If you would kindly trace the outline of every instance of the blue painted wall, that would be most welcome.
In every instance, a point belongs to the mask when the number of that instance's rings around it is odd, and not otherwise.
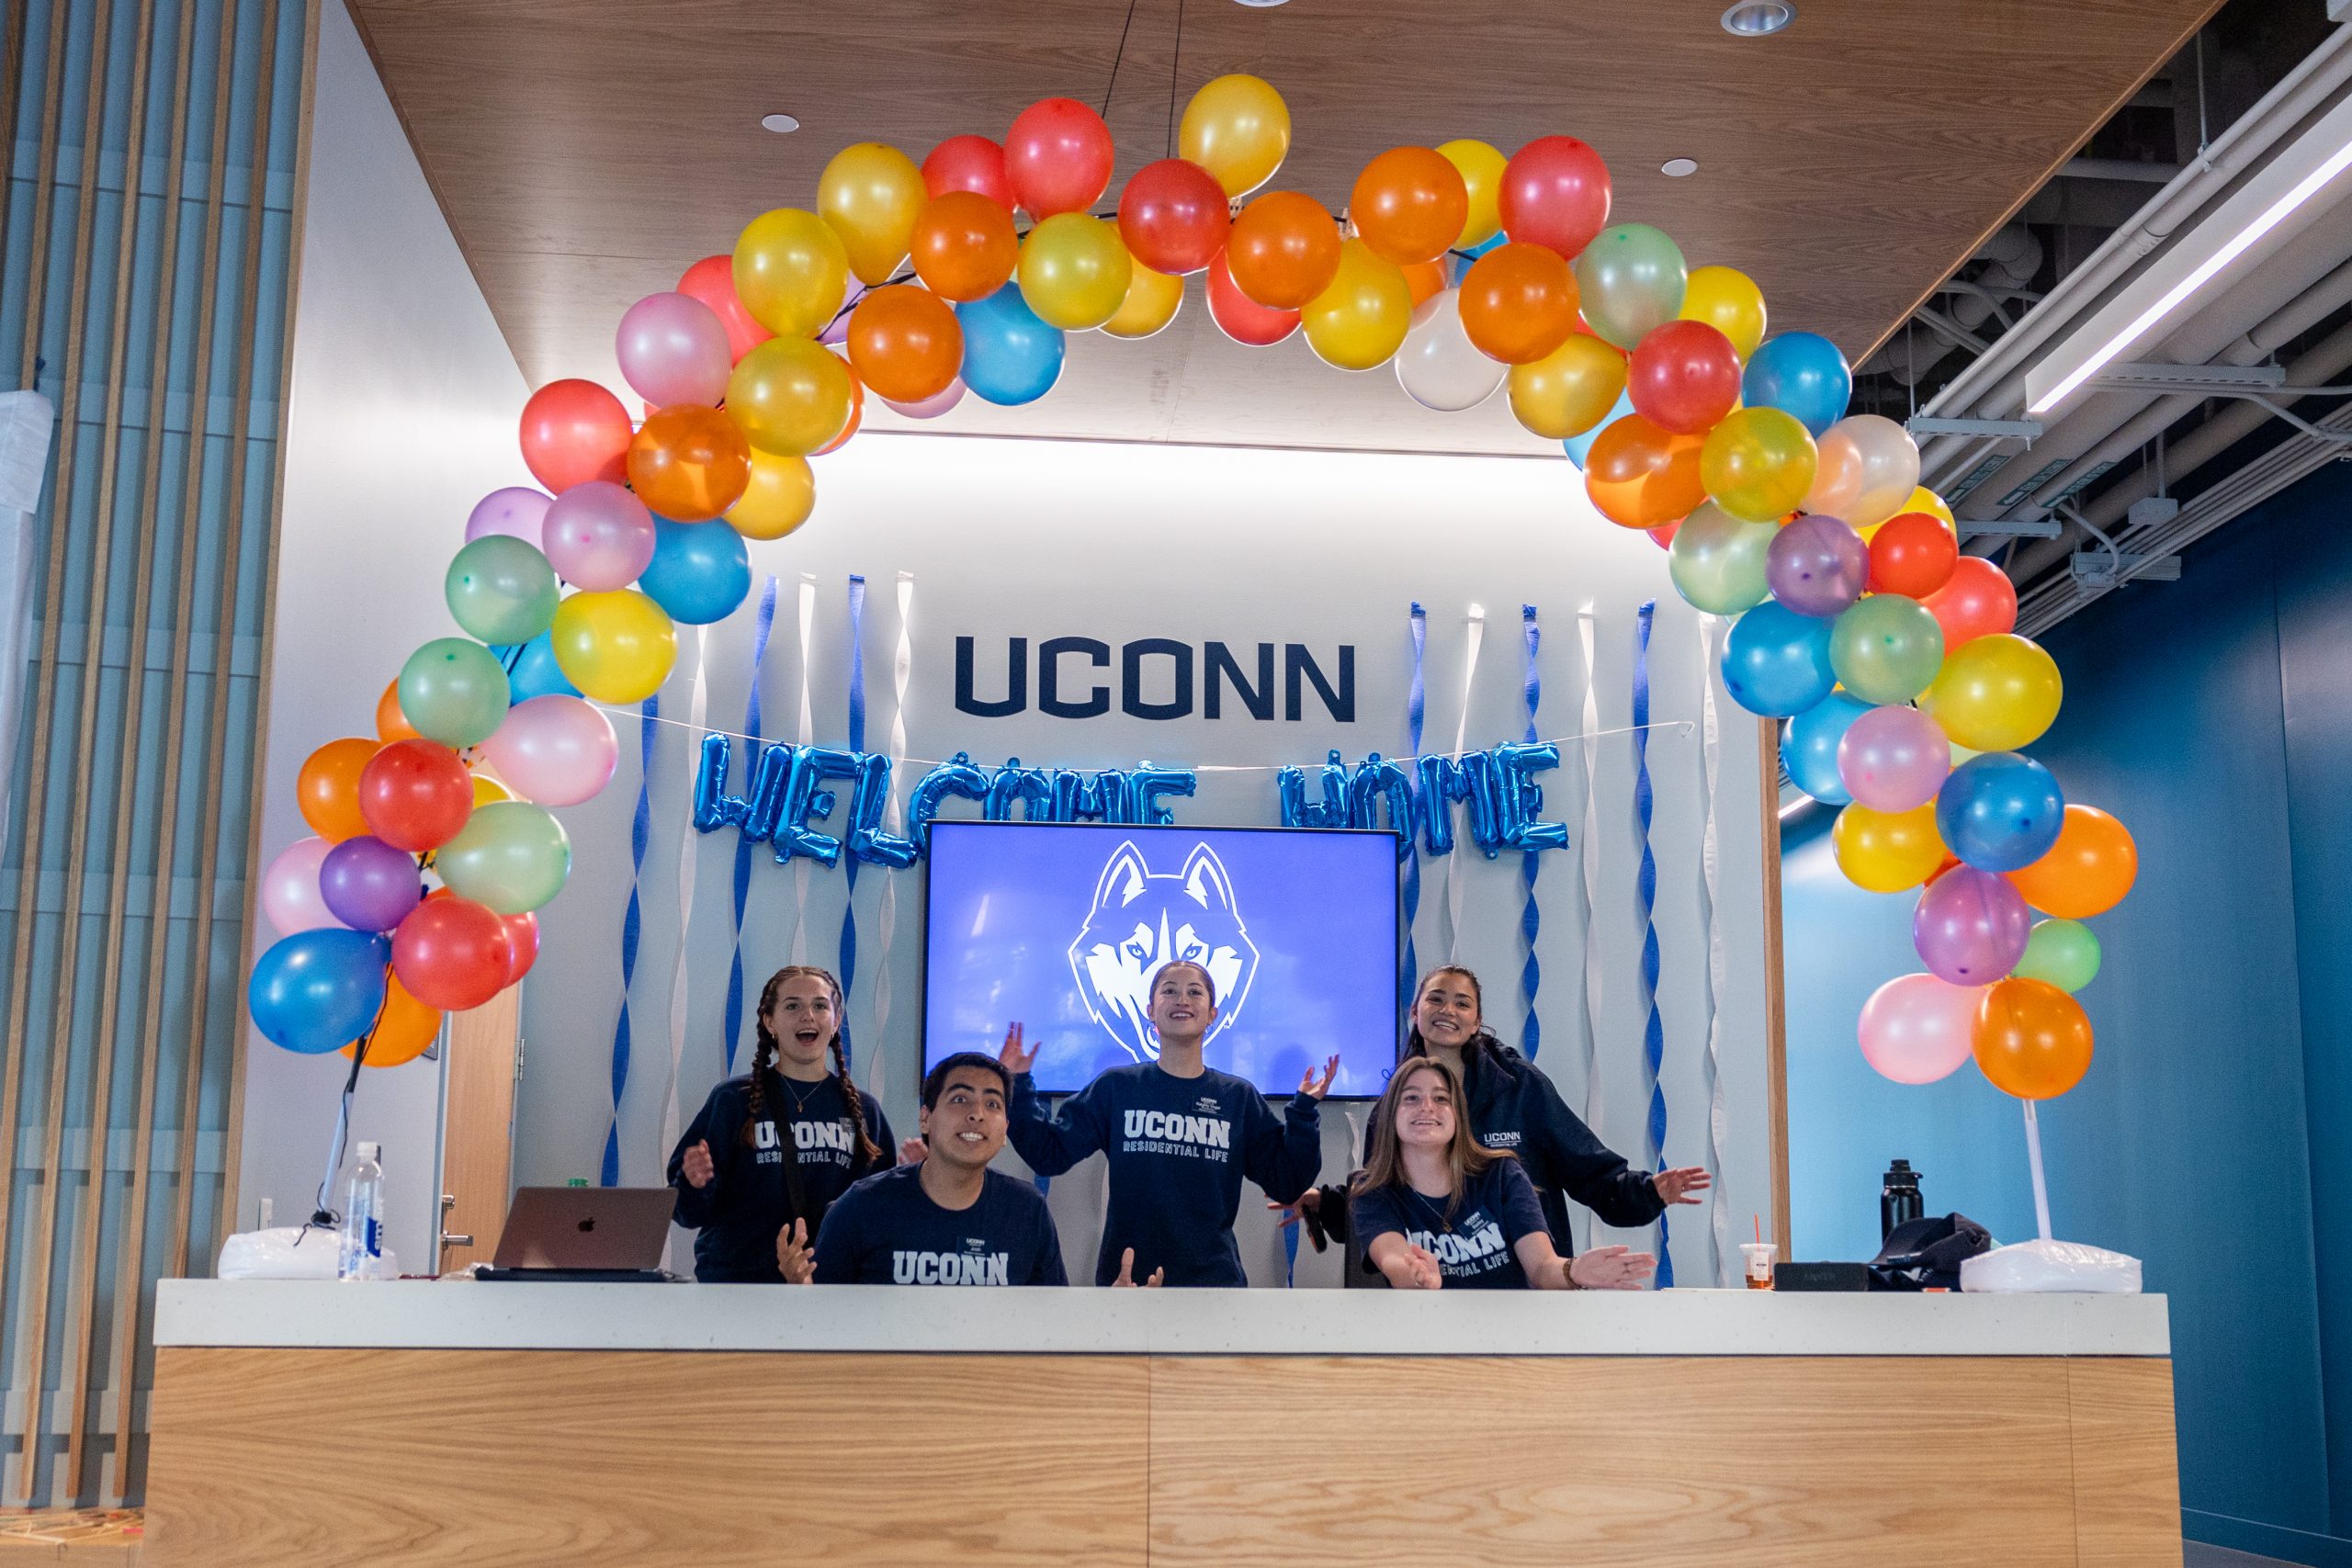
[[[2352,1563],[2352,1205],[2337,1172],[2352,1151],[2352,471],[2335,465],[2248,515],[2191,553],[2181,582],[2134,586],[2066,622],[2047,638],[2068,688],[2061,719],[2035,750],[2070,795],[2115,811],[2142,844],[2142,876],[2132,898],[2096,922],[2106,966],[2082,997],[2098,1033],[2098,1057],[2082,1086],[2043,1111],[2055,1230],[2063,1236],[2125,1250],[2144,1259],[2148,1288],[2171,1296],[2185,1529],[2191,1537],[2310,1563]],[[1800,1257],[1866,1257],[1877,1242],[1874,1196],[1886,1158],[1903,1155],[1926,1171],[1929,1212],[1961,1209],[2011,1240],[2032,1230],[2018,1111],[1971,1067],[1925,1089],[1886,1084],[1861,1064],[1852,1031],[1860,1003],[1881,981],[1918,965],[1908,943],[1909,898],[1866,895],[1846,885],[1830,860],[1826,810],[1785,835],[1793,1245]]]

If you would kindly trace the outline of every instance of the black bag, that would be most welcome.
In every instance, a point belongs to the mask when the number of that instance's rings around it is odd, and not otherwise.
[[[1957,1213],[1905,1221],[1889,1233],[1881,1250],[1871,1264],[1872,1290],[1920,1291],[1931,1288],[1959,1289],[1962,1261],[1992,1249],[1994,1240],[1984,1227],[1962,1214]]]

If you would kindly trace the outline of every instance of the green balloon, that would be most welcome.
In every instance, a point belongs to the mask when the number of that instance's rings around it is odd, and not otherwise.
[[[481,902],[501,915],[514,915],[536,909],[552,898],[564,886],[571,863],[568,837],[560,823],[544,807],[527,801],[501,801],[476,807],[460,831],[435,853],[435,868],[454,894]]]
[[[2033,926],[2025,953],[2013,972],[2018,976],[2043,981],[2071,994],[2095,979],[2101,963],[2101,945],[2086,925],[2073,919],[2050,919]]]
[[[1698,506],[1679,527],[1668,548],[1669,574],[1679,594],[1699,610],[1721,615],[1736,615],[1761,603],[1770,594],[1765,573],[1766,553],[1780,526],[1773,523],[1749,523],[1730,515],[1710,500]]]
[[[469,636],[491,645],[514,645],[527,642],[549,627],[558,602],[557,575],[542,552],[523,539],[504,535],[489,535],[465,545],[454,558],[445,581],[445,596],[453,617]]]
[[[1883,593],[1863,598],[1836,617],[1831,635],[1830,663],[1838,682],[1857,699],[1874,705],[1908,703],[1933,682],[1943,660],[1943,634],[1932,614],[1917,600],[1898,594]]]
[[[506,672],[495,655],[480,642],[452,637],[429,642],[409,657],[397,681],[401,711],[420,734],[455,749],[481,743],[497,729],[508,712],[511,693]]]
[[[1596,334],[1621,349],[1632,350],[1649,331],[1676,318],[1684,299],[1688,276],[1683,254],[1668,235],[1649,224],[1627,223],[1602,229],[1574,262],[1583,318]]]

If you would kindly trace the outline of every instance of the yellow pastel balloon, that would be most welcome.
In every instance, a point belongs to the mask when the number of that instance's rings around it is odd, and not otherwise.
[[[731,275],[738,297],[753,318],[772,333],[793,337],[815,337],[831,321],[842,304],[848,276],[848,256],[841,238],[824,220],[805,210],[786,209],[768,211],[747,225],[737,241]]]
[[[1183,278],[1154,271],[1135,263],[1126,296],[1120,308],[1100,329],[1106,334],[1129,340],[1148,338],[1167,326],[1176,314],[1184,295]]]
[[[1979,752],[2017,750],[2037,740],[2055,719],[2063,699],[2063,682],[2053,660],[2041,646],[2012,633],[1976,637],[1949,651],[1936,679],[1918,700],[1918,706],[1936,721],[1951,741]]]
[[[1493,145],[1473,139],[1460,139],[1442,144],[1435,150],[1452,164],[1463,178],[1469,196],[1468,212],[1455,245],[1465,249],[1483,243],[1499,231],[1498,193],[1508,158]]]
[[[1078,211],[1051,215],[1036,225],[1022,243],[1016,272],[1023,299],[1042,321],[1064,331],[1089,331],[1113,319],[1125,300],[1135,265],[1114,224]]]
[[[913,228],[928,196],[920,167],[900,150],[876,142],[860,142],[843,149],[828,163],[819,181],[818,211],[842,238],[853,273],[870,287],[887,282],[908,254]]]
[[[484,772],[477,765],[470,776],[473,802],[477,807],[515,798],[512,792],[500,781]]]
[[[1796,509],[1813,485],[1818,457],[1811,435],[1794,416],[1772,407],[1736,409],[1708,434],[1701,456],[1701,473],[1705,491],[1725,512],[1749,522],[1773,521]]]
[[[1302,325],[1310,348],[1325,362],[1343,370],[1366,371],[1388,361],[1401,346],[1412,318],[1411,287],[1400,267],[1377,254],[1360,238],[1343,242],[1339,266],[1330,284],[1302,309]]]
[[[1833,852],[1841,872],[1857,886],[1872,892],[1894,893],[1918,886],[1933,874],[1948,852],[1936,827],[1936,806],[1931,802],[1909,811],[1887,814],[1854,802],[1842,809],[1833,826]]]
[[[1508,378],[1512,412],[1525,428],[1540,436],[1562,440],[1585,433],[1604,418],[1625,389],[1628,363],[1625,354],[1589,333],[1574,333],[1553,353],[1539,360],[1511,367]]]
[[[652,599],[632,588],[609,592],[582,592],[563,600],[557,608],[550,632],[552,647],[561,671],[585,696],[605,704],[639,703],[661,688],[675,661],[676,632],[671,618]]]
[[[814,505],[813,470],[805,457],[774,455],[754,447],[751,453],[749,480],[743,494],[725,515],[725,521],[748,539],[769,540],[784,536],[807,520]]]
[[[849,368],[831,350],[805,337],[777,336],[753,348],[736,367],[729,381],[726,410],[755,450],[779,457],[803,457],[826,446],[841,434],[849,418],[854,393]]]
[[[1730,340],[1743,363],[1762,341],[1767,331],[1767,312],[1761,291],[1747,275],[1728,266],[1706,265],[1690,271],[1679,318],[1712,324]]]
[[[1279,93],[1268,83],[1254,75],[1238,73],[1218,77],[1204,85],[1189,102],[1178,130],[1181,156],[1210,171],[1230,197],[1238,197],[1263,184],[1280,166],[1289,149],[1292,130],[1290,114]]]
[[[1922,512],[1939,517],[1947,526],[1956,531],[1956,521],[1950,507],[1939,495],[1923,486],[1914,488],[1897,513]]]

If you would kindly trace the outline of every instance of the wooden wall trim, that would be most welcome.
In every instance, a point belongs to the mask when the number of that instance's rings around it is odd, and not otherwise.
[[[1763,921],[1767,1092],[1773,1235],[1781,1259],[1792,1258],[1787,1093],[1785,981],[1778,772],[1780,726],[1773,718],[1759,718],[1759,813],[1763,871],[1761,917]]]

